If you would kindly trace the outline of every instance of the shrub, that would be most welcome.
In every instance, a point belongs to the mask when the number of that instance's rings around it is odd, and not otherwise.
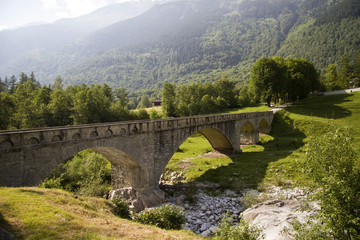
[[[215,237],[212,239],[217,240],[252,240],[263,239],[263,237],[261,229],[257,228],[258,227],[250,226],[247,222],[242,219],[241,219],[240,223],[236,226],[232,225],[229,217],[226,217],[222,219],[220,223],[219,230],[215,232]]]
[[[254,190],[250,190],[242,198],[246,208],[249,208],[257,204],[265,201],[268,200],[265,194],[260,195],[260,193],[258,191]]]
[[[358,212],[360,208],[360,170],[357,164],[358,157],[352,149],[352,140],[349,133],[338,128],[331,122],[325,130],[325,135],[311,137],[307,147],[307,157],[303,167],[306,175],[311,181],[311,186],[315,192],[315,199],[319,201],[321,208],[315,217],[315,221],[323,224],[322,228],[335,239],[357,239],[360,234],[360,217]]]
[[[52,178],[44,180],[39,186],[39,187],[44,188],[52,188],[63,189],[62,185],[61,183],[63,179],[62,180],[59,176],[59,178]]]
[[[178,230],[182,228],[182,226],[185,222],[185,214],[182,208],[178,206],[167,204],[162,205],[162,206],[150,209],[147,209],[133,216],[133,220],[140,223],[152,225],[165,229],[169,230],[170,229]]]
[[[119,216],[119,217],[127,219],[131,219],[131,215],[130,212],[129,207],[125,199],[121,198],[114,198],[113,200],[112,198],[112,203],[116,205],[117,208],[116,209],[115,215]]]

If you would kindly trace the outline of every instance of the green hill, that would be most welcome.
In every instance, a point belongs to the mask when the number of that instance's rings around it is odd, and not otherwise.
[[[167,231],[154,227],[140,224],[116,217],[113,213],[115,207],[110,202],[100,198],[78,197],[73,194],[64,191],[36,188],[8,188],[0,187],[0,227],[6,230],[12,234],[18,239],[121,239],[199,239],[201,238],[192,233],[185,231]]]
[[[52,83],[57,75],[61,75],[67,84],[96,83],[107,83],[112,87],[122,87],[132,90],[160,88],[165,81],[180,84],[218,80],[223,73],[239,84],[246,84],[252,64],[262,56],[270,57],[275,55],[305,58],[313,62],[318,69],[323,71],[329,64],[340,63],[342,56],[347,52],[353,60],[360,47],[360,2],[356,0],[286,0],[200,0],[198,1],[180,1],[157,5],[140,16],[119,22],[94,32],[78,41],[56,47],[38,48],[23,54],[10,62],[0,65],[0,77],[15,75],[19,72],[34,72],[42,83]]]

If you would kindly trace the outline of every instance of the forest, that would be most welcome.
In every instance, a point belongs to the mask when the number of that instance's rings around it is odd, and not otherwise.
[[[162,84],[162,91],[149,91],[129,92],[124,88],[111,88],[107,84],[97,85],[93,84],[89,86],[85,84],[64,86],[62,78],[58,76],[52,85],[43,86],[37,81],[33,72],[28,76],[24,72],[20,73],[18,83],[15,76],[5,77],[4,82],[0,77],[0,82],[9,86],[8,92],[0,88],[0,130],[84,124],[93,123],[122,121],[140,119],[152,119],[164,117],[177,117],[220,112],[227,109],[243,107],[256,103],[265,102],[269,107],[271,102],[275,104],[282,102],[295,102],[306,97],[311,93],[344,89],[360,85],[360,50],[355,60],[346,53],[341,59],[341,65],[330,64],[325,74],[321,75],[312,63],[305,59],[293,58],[284,58],[277,56],[270,58],[265,57],[258,59],[251,69],[249,85],[239,86],[225,75],[213,82],[195,83],[188,85],[176,85],[169,82]],[[159,100],[161,97],[163,114],[153,110],[148,113],[144,108],[151,107],[151,100]]]
[[[92,34],[88,38],[50,50],[37,49],[30,51],[8,64],[0,67],[0,73],[10,76],[21,71],[29,72],[33,70],[45,85],[51,83],[56,76],[61,76],[65,85],[98,84],[104,83],[113,88],[125,88],[129,91],[149,90],[154,91],[161,88],[164,81],[177,85],[188,85],[192,83],[214,82],[225,75],[239,87],[244,87],[249,83],[251,66],[261,57],[280,56],[286,58],[304,58],[312,63],[323,75],[328,65],[333,64],[340,65],[342,56],[347,53],[351,59],[355,58],[360,45],[360,20],[359,16],[360,6],[358,0],[330,1],[326,0],[316,1],[308,0],[300,1],[296,0],[286,1],[277,0],[271,1],[246,1],[231,1],[227,4],[221,4],[221,1],[198,1],[190,6],[183,2],[171,5],[171,7],[155,8],[142,16],[128,21],[119,23]]]

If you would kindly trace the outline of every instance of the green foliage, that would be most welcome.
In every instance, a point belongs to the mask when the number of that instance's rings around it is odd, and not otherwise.
[[[185,222],[185,213],[181,207],[173,205],[167,204],[162,205],[162,206],[150,209],[147,209],[139,213],[133,215],[133,220],[140,223],[152,225],[165,229],[171,229],[178,230],[182,228],[182,226]]]
[[[161,113],[160,113],[157,111],[153,109],[151,110],[150,111],[149,115],[150,119],[158,119],[162,117]]]
[[[329,231],[326,230],[324,225],[313,219],[309,219],[304,223],[299,223],[301,222],[294,220],[291,224],[292,229],[287,229],[284,231],[290,231],[291,230],[293,237],[297,240],[325,240],[332,239],[332,237],[329,232]]]
[[[104,196],[111,188],[110,184],[111,176],[111,164],[105,157],[91,150],[87,150],[80,152],[73,158],[55,169],[41,185],[42,187],[49,188],[57,188],[64,189],[71,192],[75,192],[76,194],[88,196]]]
[[[350,62],[350,57],[348,54],[344,54],[342,58],[338,76],[339,78],[339,83],[341,84],[341,88],[344,89],[350,88],[350,82],[352,78],[352,66]]]
[[[7,129],[11,127],[11,120],[15,111],[15,104],[14,100],[10,94],[6,92],[0,92],[0,129]]]
[[[360,208],[360,169],[357,161],[358,157],[352,149],[352,140],[350,132],[336,128],[333,123],[329,123],[327,128],[324,129],[325,133],[319,136],[311,136],[307,148],[307,155],[304,167],[308,178],[312,180],[311,186],[316,190],[315,198],[320,202],[321,209],[316,217],[324,224],[325,229],[330,235],[336,239],[356,239],[360,234],[360,217],[358,212]]]
[[[183,85],[176,87],[174,85],[167,83],[163,85],[162,106],[164,111],[171,111],[172,115],[170,116],[186,116],[210,113],[218,112],[227,108],[232,108],[238,105],[234,81],[233,82],[227,79],[228,78],[224,76],[218,80],[212,83],[199,84]]]
[[[247,192],[246,193],[242,200],[244,203],[246,208],[250,208],[255,205],[262,202],[266,201],[266,195],[259,196],[259,192],[255,190],[251,190]]]
[[[250,226],[247,222],[242,219],[241,219],[240,223],[236,226],[232,225],[232,224],[229,218],[223,218],[220,223],[220,229],[216,232],[215,233],[214,240],[252,240],[263,239],[264,237],[261,232],[261,229],[258,228],[254,226]]]
[[[339,78],[337,72],[337,66],[334,64],[330,64],[327,68],[325,76],[324,83],[323,83],[328,91],[332,91],[339,90],[341,89],[342,85],[339,81]]]
[[[44,188],[50,188],[63,189],[63,187],[61,183],[61,182],[63,179],[62,180],[60,176],[59,178],[48,178],[42,182],[39,186],[39,187]]]
[[[255,94],[256,102],[259,102],[259,99],[265,100],[268,106],[270,106],[270,101],[275,97],[280,94],[281,94],[280,89],[282,89],[285,84],[285,73],[282,68],[280,64],[278,64],[275,60],[263,57],[264,58],[258,59],[252,68],[249,86]]]
[[[304,99],[310,93],[320,88],[319,75],[313,64],[306,60],[297,58],[291,59],[284,59],[280,57],[275,57],[271,59],[263,57],[256,62],[252,67],[249,87],[254,94],[255,102],[259,102],[260,98],[266,102],[269,107],[271,99],[274,99],[275,104],[280,96],[284,102],[291,100],[294,102],[299,99]]]
[[[175,6],[176,11],[171,13],[164,11],[160,13],[154,11],[141,18],[100,31],[91,37],[58,50],[37,50],[23,57],[14,65],[3,66],[1,70],[10,76],[17,69],[39,69],[40,78],[46,82],[60,74],[66,79],[66,84],[89,85],[102,81],[114,88],[126,88],[131,90],[148,89],[158,89],[165,82],[176,84],[204,83],[216,80],[225,74],[233,81],[245,86],[249,79],[249,70],[257,58],[277,55],[288,58],[301,57],[310,61],[323,72],[330,63],[340,65],[341,57],[347,52],[353,58],[357,53],[359,46],[360,30],[359,5],[357,0],[289,1],[276,0],[270,1],[257,0],[253,1],[230,0],[228,5],[213,1],[209,4],[205,1],[197,1],[190,7],[185,4]],[[172,21],[156,21],[161,16],[167,19],[171,16]],[[179,15],[187,7],[187,14],[183,16]],[[184,21],[175,21],[176,17],[184,17]],[[159,28],[156,34],[148,29]],[[126,29],[139,29],[126,33]],[[138,28],[130,24],[137,24]],[[136,107],[139,103],[134,101]]]
[[[121,198],[115,198],[111,200],[113,204],[117,205],[116,206],[115,215],[119,216],[119,217],[127,219],[131,219],[131,215],[128,204],[127,203],[125,199]]]
[[[68,86],[64,91],[62,88],[62,81],[60,77],[56,79],[55,84],[52,88],[44,86],[42,87],[34,80],[34,76],[29,78],[24,73],[21,75],[23,82],[16,85],[12,91],[1,93],[0,111],[1,115],[0,120],[0,129],[3,130],[9,129],[34,128],[52,126],[60,126],[78,124],[82,124],[128,120],[149,119],[149,116],[145,110],[135,111],[129,111],[126,107],[128,99],[128,95],[125,89],[118,89],[112,90],[107,84],[86,86],[84,83],[80,86]]]
[[[163,84],[162,95],[162,108],[166,116],[171,117],[175,117],[175,87],[173,84],[169,83],[165,83]]]
[[[141,100],[138,106],[138,108],[148,108],[152,106],[151,102],[150,101],[148,96],[147,95],[143,95],[141,98]]]

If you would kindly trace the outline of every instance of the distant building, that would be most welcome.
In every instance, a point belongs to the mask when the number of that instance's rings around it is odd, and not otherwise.
[[[8,85],[2,82],[0,82],[0,89],[3,91],[7,91],[8,89]]]
[[[162,102],[161,100],[153,100],[152,102],[152,106],[155,107],[161,106]]]

